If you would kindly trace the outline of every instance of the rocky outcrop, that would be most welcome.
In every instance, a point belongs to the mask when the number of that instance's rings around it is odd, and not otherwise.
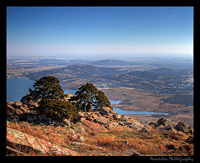
[[[166,118],[160,118],[157,122],[158,125],[162,125],[165,126],[170,125],[174,126],[176,124],[174,122]]]
[[[145,125],[136,120],[125,115],[121,115],[115,112],[110,107],[103,107],[102,109],[89,112],[78,112],[78,122],[75,123],[66,118],[62,122],[54,121],[45,121],[45,117],[36,115],[31,109],[32,105],[28,105],[18,101],[19,102],[7,102],[7,120],[13,122],[26,121],[25,124],[28,122],[34,123],[38,122],[38,126],[43,121],[43,125],[51,125],[49,126],[55,134],[63,134],[69,144],[66,144],[67,148],[59,146],[56,142],[50,142],[28,134],[16,130],[9,128],[7,130],[7,152],[23,156],[27,156],[27,151],[34,151],[37,155],[62,156],[88,155],[88,151],[83,154],[83,153],[76,152],[77,149],[87,147],[87,148],[102,151],[106,155],[113,155],[107,153],[106,146],[102,145],[106,143],[111,146],[120,145],[125,147],[124,151],[119,151],[120,155],[127,156],[141,156],[140,152],[143,154],[142,150],[140,151],[136,143],[137,151],[133,150],[134,144],[133,146],[134,141],[130,139],[126,139],[126,136],[117,140],[117,136],[110,137],[98,146],[98,143],[94,141],[90,144],[87,143],[94,135],[98,135],[97,138],[101,139],[98,134],[107,135],[107,132],[110,133],[116,132],[121,134],[122,132],[126,131],[129,136],[133,134],[133,136],[140,139],[140,135],[143,140],[156,138],[158,135],[162,139],[168,139],[170,143],[166,145],[159,145],[159,150],[165,153],[169,151],[176,152],[180,150],[190,153],[192,151],[193,137],[193,130],[184,122],[180,122],[176,124],[172,121],[166,118],[160,118],[156,123],[152,122],[147,125]],[[173,141],[183,142],[182,146],[177,146]],[[42,132],[46,133],[47,128],[41,128]],[[68,149],[68,145],[73,148]],[[119,143],[112,143],[117,142]]]
[[[154,128],[157,128],[159,125],[156,123],[152,122],[151,121],[148,125]]]
[[[100,114],[104,115],[115,114],[115,113],[111,108],[107,107],[102,107],[100,110]]]
[[[78,112],[78,116],[81,122],[85,125],[90,128],[97,129],[102,129],[102,131],[111,130],[115,129],[115,130],[119,129],[120,130],[125,127],[126,128],[128,128],[138,130],[143,128],[144,126],[144,125],[137,121],[125,115],[121,115],[113,111],[111,108],[107,107],[101,107],[103,108],[98,111],[92,112]]]
[[[34,137],[28,134],[15,130],[16,129],[7,128],[7,146],[13,149],[17,150],[25,148],[24,149],[24,150],[30,148],[37,152],[38,154],[52,156],[77,156],[81,154],[71,150],[51,143],[45,140],[40,139],[36,137]],[[23,151],[18,151],[21,153],[23,153]],[[21,148],[18,147],[20,146]]]
[[[35,100],[34,99],[29,93],[28,95],[26,95],[23,97],[22,97],[20,101],[24,104],[25,104],[29,107],[38,107],[39,105],[39,101],[40,103],[41,99]]]
[[[158,123],[151,122],[147,125],[155,129],[161,134],[168,138],[176,140],[185,140],[187,143],[186,139],[187,140],[190,142],[191,137],[189,136],[193,134],[193,129],[188,126],[187,123],[183,122],[179,122],[176,124],[172,121],[166,118],[161,118],[156,122]]]
[[[180,122],[174,127],[177,131],[181,131],[185,133],[188,133],[190,130],[189,126],[184,122]]]
[[[159,127],[158,130],[159,132],[167,137],[169,137],[176,134],[177,132],[177,130],[171,125],[166,125],[168,126]]]
[[[6,111],[7,115],[7,120],[11,121],[20,120],[21,116],[26,113],[30,113],[31,112],[27,105],[26,105],[21,102],[18,101],[14,102],[8,102],[7,105],[7,111],[6,109],[7,113]]]
[[[121,153],[125,156],[141,156],[141,154],[135,150],[133,149],[128,149],[130,150],[126,150]]]

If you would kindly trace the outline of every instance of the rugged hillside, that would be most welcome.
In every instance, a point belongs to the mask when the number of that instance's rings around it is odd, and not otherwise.
[[[7,102],[7,155],[12,156],[36,156],[40,155],[45,156],[189,156],[193,155],[193,129],[183,122],[175,123],[168,119],[162,118],[158,119],[157,123],[150,123],[147,125],[142,124],[134,119],[126,116],[115,113],[112,109],[105,107],[101,108],[99,111],[85,112],[78,112],[79,119],[76,123],[65,119],[61,122],[55,121],[43,122],[41,121],[44,117],[36,115],[30,108],[34,106],[37,107],[38,103],[30,101],[25,104],[23,100],[22,102]]]
[[[193,89],[192,80],[192,72],[188,70],[179,69],[173,68],[158,68],[151,70],[144,70],[143,68],[140,70],[135,70],[135,68],[127,68],[130,66],[126,66],[126,68],[118,66],[114,67],[100,67],[92,65],[70,65],[63,68],[60,68],[42,71],[29,73],[27,77],[32,80],[36,80],[44,76],[54,75],[56,77],[61,81],[62,86],[68,89],[76,89],[87,82],[91,82],[95,84],[96,87],[101,88],[107,88],[124,87],[135,88],[143,90],[148,90],[157,93],[163,94],[167,93],[174,94],[187,94],[191,93]]]

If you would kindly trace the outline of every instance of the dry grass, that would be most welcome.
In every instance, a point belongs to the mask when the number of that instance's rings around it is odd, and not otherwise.
[[[71,145],[71,141],[73,141],[70,137],[74,134],[70,134],[70,129],[66,127],[58,127],[39,125],[32,125],[26,122],[13,123],[9,122],[6,127],[12,128],[17,130],[31,135],[50,142],[54,144],[69,148],[69,149],[77,151],[82,152],[87,155],[88,154],[93,155],[94,153],[97,155],[104,155],[108,154],[113,155],[121,155],[122,151],[129,149],[133,149],[145,156],[147,155],[162,156],[184,155],[188,156],[187,152],[184,153],[179,151],[171,151],[165,148],[168,144],[173,144],[178,147],[183,145],[181,141],[167,138],[160,134],[156,129],[152,129],[150,133],[142,133],[135,131],[130,131],[126,130],[120,131],[112,131],[100,133],[99,132],[91,131],[92,134],[84,133],[85,142],[86,146],[80,144],[79,146]],[[38,154],[33,151],[30,150],[25,153],[33,156]]]
[[[54,144],[55,143],[59,145],[69,145],[71,141],[70,140],[70,135],[67,133],[63,131],[65,131],[65,128],[62,128],[50,126],[32,125],[26,122],[22,122],[18,123],[16,122],[14,123],[7,123],[7,127],[10,128],[12,128],[22,132],[39,138],[50,142]],[[63,132],[61,132],[62,130]],[[58,133],[59,131],[59,135]]]
[[[113,136],[106,135],[104,136],[100,136],[96,137],[96,141],[97,145],[105,147],[112,147],[116,144],[114,143],[115,137]]]

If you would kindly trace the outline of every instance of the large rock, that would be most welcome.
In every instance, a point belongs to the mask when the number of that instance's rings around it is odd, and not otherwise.
[[[132,123],[128,123],[128,126],[131,128],[138,130],[139,129],[141,129],[145,126],[143,124],[136,120],[132,119]]]
[[[17,101],[13,104],[18,108],[20,108],[22,106],[22,102],[18,101]]]
[[[96,122],[102,125],[104,125],[108,124],[108,119],[104,117],[97,117],[98,118],[94,119],[94,122]]]
[[[183,122],[179,122],[174,128],[178,131],[181,131],[185,133],[187,133],[191,130],[189,130],[189,125],[188,127],[187,123]]]
[[[12,106],[7,104],[7,114],[15,114],[15,110],[17,110]]]
[[[79,118],[85,117],[85,113],[83,112],[78,112],[77,117],[78,115],[78,119]]]
[[[31,135],[24,133],[14,129],[8,128],[7,129],[7,142],[10,142],[6,144],[8,145],[10,144],[14,144],[13,147],[19,146],[24,147],[30,147],[44,155],[57,156],[76,156],[81,155],[76,152],[66,148],[64,148],[58,145],[53,144],[45,140],[40,139]],[[20,150],[20,147],[19,149],[16,150]]]
[[[151,121],[148,125],[154,128],[157,128],[159,125],[156,123],[152,122]]]
[[[122,115],[120,119],[120,121],[127,122],[128,118],[126,115]]]
[[[114,129],[119,126],[119,123],[118,123],[114,121],[113,122],[109,122],[107,126],[108,129]]]
[[[85,140],[83,136],[81,136],[77,139],[81,142],[85,142]]]
[[[107,107],[102,107],[100,110],[100,114],[105,115],[111,114],[115,114],[115,113],[111,108]]]
[[[65,119],[63,120],[66,125],[70,127],[71,126],[71,122],[67,119]]]
[[[149,128],[146,126],[145,126],[140,130],[138,131],[141,133],[150,133],[150,128]]]
[[[135,150],[133,149],[128,149],[130,150],[126,150],[122,152],[123,155],[128,156],[141,156],[141,154]]]
[[[117,114],[113,114],[114,121],[115,120],[120,120],[121,119],[121,115],[116,113]]]
[[[177,135],[176,137],[177,133],[177,131],[172,125],[168,125],[166,126],[165,126],[157,128],[160,133],[167,137],[170,137],[174,139],[178,139]]]
[[[39,105],[39,101],[40,103],[41,99],[35,100],[34,99],[30,94],[23,96],[20,101],[24,104],[25,104],[29,107],[38,107]]]
[[[12,105],[7,104],[7,111],[6,109],[7,116],[7,120],[12,121],[19,120],[20,118],[20,114],[21,116],[24,112],[24,110],[20,108],[18,108],[14,105],[10,106]]]
[[[78,133],[85,134],[85,132],[86,132],[84,128],[79,125],[79,126],[76,127],[76,129]]]
[[[176,124],[174,122],[166,118],[160,118],[159,120],[158,118],[157,124],[160,126],[161,125],[165,126],[170,125],[174,126]]]

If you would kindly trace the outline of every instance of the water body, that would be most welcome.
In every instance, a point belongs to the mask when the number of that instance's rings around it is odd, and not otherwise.
[[[113,110],[117,113],[122,114],[120,115],[131,114],[140,114],[153,115],[157,114],[168,115],[168,113],[163,113],[153,112],[135,111],[125,110],[118,108],[114,107]],[[119,104],[120,102],[121,101],[111,100],[110,99],[111,104]]]
[[[6,94],[7,92],[7,102],[20,101],[22,97],[29,93],[29,88],[33,89],[33,85],[34,81],[33,80],[25,79],[19,78],[21,79],[7,79],[7,83],[6,87],[7,91]]]
[[[7,102],[18,101],[20,101],[23,96],[29,93],[29,88],[33,89],[33,85],[35,81],[27,79],[7,79]],[[114,107],[113,110],[117,113],[122,114],[120,115],[129,114],[148,114],[152,115],[159,114],[168,115],[168,113],[160,113],[152,112],[134,111],[125,110],[118,108]],[[64,90],[64,93],[67,94],[67,93],[74,94],[78,90]],[[121,101],[111,100],[110,99],[111,104],[119,104],[120,102]]]
[[[117,113],[122,115],[131,114],[136,114],[145,115],[143,114],[148,115],[158,115],[156,114],[168,115],[168,113],[163,113],[153,112],[135,111],[125,110],[118,108],[113,108],[113,110]]]

